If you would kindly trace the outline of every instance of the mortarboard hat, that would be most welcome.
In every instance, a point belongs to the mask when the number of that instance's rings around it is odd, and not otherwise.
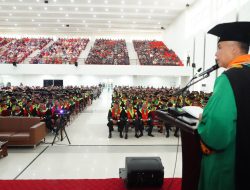
[[[236,41],[245,43],[249,45],[250,45],[250,22],[232,22],[228,23],[225,23],[219,24],[214,27],[208,31],[208,33],[219,37],[219,42],[222,41]]]

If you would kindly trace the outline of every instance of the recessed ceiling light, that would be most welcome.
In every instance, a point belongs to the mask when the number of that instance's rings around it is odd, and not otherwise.
[[[40,0],[37,0],[35,1],[40,2]]]
[[[15,5],[13,8],[14,9],[16,9]]]
[[[138,8],[137,10],[136,8],[136,12],[139,12]]]
[[[134,24],[136,24],[136,21],[131,22]]]
[[[108,21],[108,23],[111,23],[111,21]]]
[[[150,11],[151,13],[155,11],[153,10],[152,8]]]
[[[5,21],[8,21],[8,19],[5,19]]]
[[[108,0],[105,0],[104,3],[107,4],[108,4]]]
[[[170,11],[166,10],[165,9],[165,13],[168,13]]]
[[[64,9],[61,7],[58,9],[61,11]]]
[[[83,20],[81,21],[84,23],[87,21]]]
[[[31,21],[34,22],[36,20],[32,19]]]
[[[151,16],[149,14],[148,19],[151,19]]]
[[[90,11],[93,11],[95,9],[91,8],[90,7]]]
[[[85,26],[86,27],[88,27],[87,23]]]
[[[74,4],[74,0],[70,0],[72,4],[73,2]]]
[[[155,0],[154,5],[158,5],[158,1],[156,1]]]
[[[55,30],[57,31],[59,29],[56,28]]]
[[[39,26],[41,26],[40,22],[38,25]]]
[[[60,19],[57,19],[57,22],[60,22]]]
[[[94,18],[96,18],[96,15],[93,15]]]
[[[44,10],[47,10],[49,8],[45,7],[44,6]]]
[[[65,16],[68,17],[70,15],[66,14]]]
[[[106,12],[110,10],[108,9],[107,7],[105,10]]]
[[[88,3],[91,3],[91,0],[88,0]]]
[[[123,10],[125,9],[120,9],[121,12],[125,11]]]
[[[58,0],[53,0],[55,2]]]
[[[121,1],[121,4],[125,4],[125,1]]]
[[[139,0],[138,5],[141,5],[143,3],[140,1]]]
[[[124,18],[124,15],[121,15],[121,18]]]
[[[62,28],[63,27],[66,25],[62,24]]]
[[[24,0],[19,0],[21,2]]]
[[[158,25],[162,24],[160,23],[162,22],[158,22]]]
[[[76,6],[75,11],[78,11],[78,7],[77,8]]]
[[[19,25],[15,23],[14,26],[15,26]]]
[[[32,10],[32,7],[29,7],[29,10]]]
[[[42,14],[38,14],[36,15],[40,17],[41,15]]]
[[[12,16],[12,13],[9,13],[9,16]]]

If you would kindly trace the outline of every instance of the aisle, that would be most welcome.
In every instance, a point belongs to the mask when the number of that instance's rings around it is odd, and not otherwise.
[[[166,138],[163,133],[158,133],[157,128],[154,128],[153,133],[156,137],[149,137],[145,132],[145,135],[139,139],[134,137],[134,129],[129,129],[128,139],[120,138],[117,127],[115,127],[115,131],[113,132],[113,136],[110,140],[108,137],[107,116],[111,103],[111,91],[109,92],[106,88],[98,100],[94,100],[93,104],[86,109],[81,113],[76,118],[69,127],[65,128],[72,144],[73,145],[177,145],[177,138],[171,134],[170,138]],[[62,142],[57,142],[57,144],[68,144],[66,139]],[[48,142],[52,141],[51,138],[47,138]]]

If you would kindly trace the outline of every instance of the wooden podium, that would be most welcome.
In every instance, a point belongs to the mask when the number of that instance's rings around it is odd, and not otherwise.
[[[199,138],[198,136],[197,129],[197,125],[190,125],[172,116],[167,112],[159,110],[155,111],[159,119],[173,126],[179,127],[181,131],[182,151],[182,190],[197,190],[199,181],[200,167],[202,155],[200,148]],[[197,122],[198,124],[198,119]]]

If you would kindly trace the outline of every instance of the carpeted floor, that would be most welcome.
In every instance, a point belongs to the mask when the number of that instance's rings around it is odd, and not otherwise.
[[[3,190],[125,190],[126,188],[122,179],[117,178],[114,178],[110,179],[72,179],[44,180],[0,180],[0,189]],[[179,178],[165,178],[163,186],[159,189],[164,190],[181,190],[181,179]],[[154,188],[140,188],[140,190],[145,189],[145,190],[156,189]]]

